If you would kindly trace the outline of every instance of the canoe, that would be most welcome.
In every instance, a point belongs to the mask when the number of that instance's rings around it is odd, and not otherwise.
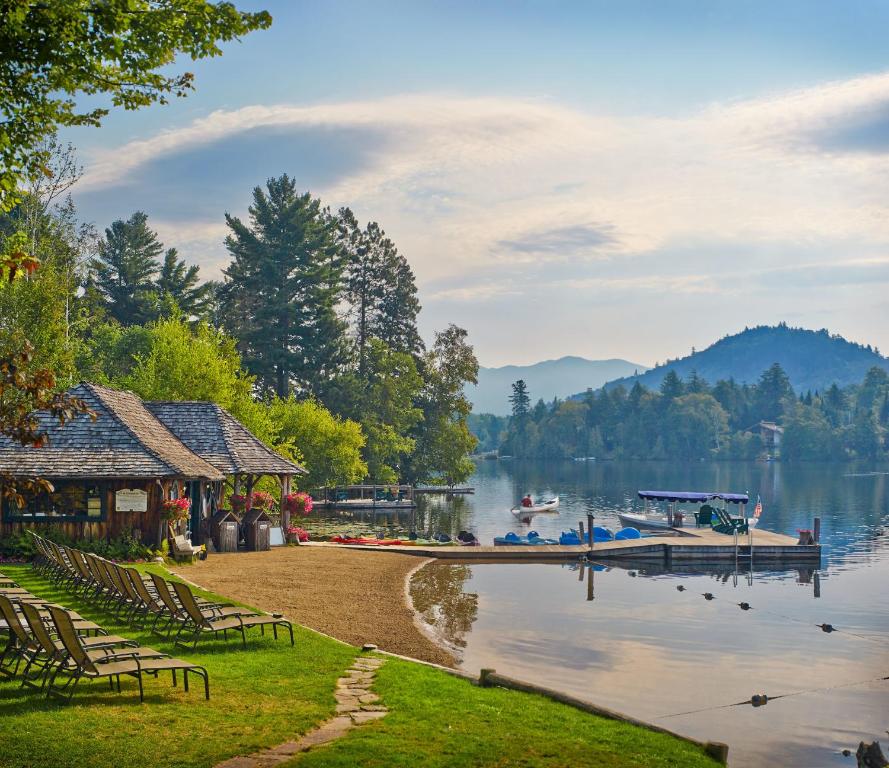
[[[546,502],[528,507],[516,506],[511,509],[512,514],[520,518],[524,518],[534,514],[557,511],[559,504],[559,497],[557,496]]]

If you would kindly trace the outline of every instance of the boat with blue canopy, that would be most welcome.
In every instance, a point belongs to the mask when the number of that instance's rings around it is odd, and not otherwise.
[[[728,527],[745,530],[756,525],[757,518],[748,519],[746,515],[746,505],[749,501],[749,494],[745,493],[639,490],[637,496],[644,501],[644,513],[618,513],[622,525],[640,528],[663,529],[682,527],[685,521],[685,513],[676,505],[685,504],[699,505],[700,509],[693,514],[698,525],[712,525],[716,518],[716,528]],[[709,503],[715,501],[723,502],[724,505],[733,504],[739,507],[740,515],[732,516],[724,509],[717,509]],[[649,505],[657,502],[665,502],[667,506],[666,515],[649,513]]]

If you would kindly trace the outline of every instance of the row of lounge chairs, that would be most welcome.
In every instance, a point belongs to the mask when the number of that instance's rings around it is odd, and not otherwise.
[[[229,630],[239,633],[245,648],[247,630],[257,626],[264,635],[266,627],[271,627],[276,640],[279,626],[288,630],[292,646],[294,642],[292,623],[280,616],[263,614],[250,609],[209,601],[195,595],[186,584],[167,580],[151,572],[146,580],[138,570],[124,567],[93,554],[58,544],[29,531],[34,538],[38,553],[34,565],[45,577],[78,595],[114,613],[116,617],[137,626],[148,626],[153,632],[175,637],[176,644],[194,648],[202,636],[210,634],[227,638]]]
[[[99,625],[85,620],[73,611],[38,597],[0,574],[0,632],[6,633],[6,643],[0,654],[0,676],[15,678],[21,668],[22,686],[39,690],[47,696],[56,695],[69,701],[81,679],[107,678],[111,687],[116,683],[120,693],[120,676],[132,676],[138,681],[140,701],[144,701],[143,676],[148,675],[155,677],[162,672],[171,671],[173,686],[177,685],[177,672],[182,671],[185,691],[189,691],[189,674],[196,674],[203,679],[205,696],[209,700],[209,677],[205,667],[175,658],[122,637],[109,635]]]

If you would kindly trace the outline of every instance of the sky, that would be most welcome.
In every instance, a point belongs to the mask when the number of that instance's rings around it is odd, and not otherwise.
[[[199,62],[181,61],[172,69],[195,72],[196,92],[167,106],[111,114],[100,127],[67,130],[85,170],[73,193],[82,217],[101,228],[142,209],[165,243],[214,279],[227,264],[225,212],[246,219],[253,188],[285,172],[334,209],[348,204],[361,222],[378,221],[417,273],[424,338],[453,322],[468,329],[481,365],[526,364],[571,354],[595,359],[622,358],[644,365],[682,356],[751,325],[780,322],[830,331],[889,350],[889,3],[879,0],[685,1],[551,2],[373,2],[236,2],[241,9],[269,9],[273,26],[225,46],[222,57]]]

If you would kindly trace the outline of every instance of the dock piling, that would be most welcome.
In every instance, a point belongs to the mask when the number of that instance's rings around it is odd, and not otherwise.
[[[589,539],[589,548],[590,558],[592,555],[594,540],[594,515],[591,513],[587,513],[587,524]]]
[[[814,517],[813,532],[814,540],[815,544],[820,544],[820,538],[821,520],[820,516]]]

